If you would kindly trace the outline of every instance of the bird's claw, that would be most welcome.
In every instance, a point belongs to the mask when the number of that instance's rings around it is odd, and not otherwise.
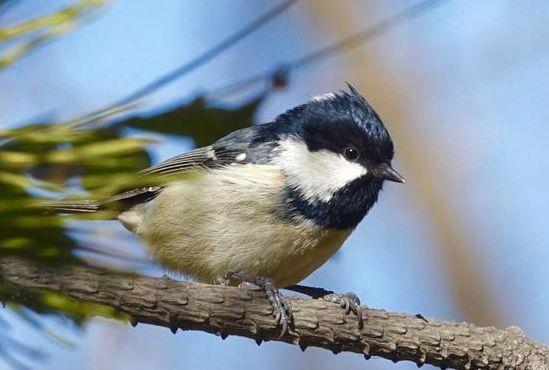
[[[289,326],[293,323],[293,318],[291,306],[289,302],[285,300],[278,289],[270,284],[268,284],[264,287],[267,297],[271,303],[273,309],[273,313],[275,317],[277,324],[281,326],[281,332],[279,335],[278,339],[280,339],[287,333]]]
[[[357,317],[360,330],[364,327],[362,308],[360,300],[356,294],[349,292],[350,293],[340,294],[333,293],[325,295],[321,298],[326,301],[336,303],[340,305],[344,309],[346,314],[350,314],[352,311]]]
[[[292,325],[293,321],[292,309],[289,301],[285,300],[280,291],[275,285],[272,279],[262,277],[240,272],[230,272],[225,277],[225,279],[235,279],[245,283],[250,283],[263,289],[272,307],[276,323],[281,326],[281,332],[278,338],[279,340],[288,332],[288,328]]]

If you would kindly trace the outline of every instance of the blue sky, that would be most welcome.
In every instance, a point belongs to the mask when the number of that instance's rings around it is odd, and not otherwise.
[[[539,0],[521,2],[493,0],[478,2],[450,0],[427,14],[389,32],[366,46],[369,57],[383,62],[392,74],[387,76],[386,95],[408,100],[414,108],[407,120],[410,133],[423,140],[425,151],[438,154],[428,158],[399,158],[399,145],[404,146],[410,137],[395,137],[397,164],[409,181],[405,186],[387,185],[374,209],[333,259],[307,279],[306,283],[340,291],[354,291],[370,306],[455,320],[467,318],[458,306],[442,261],[446,259],[428,209],[417,197],[419,177],[405,165],[413,160],[425,167],[443,169],[434,187],[456,219],[474,245],[461,246],[477,260],[489,291],[489,300],[506,325],[517,324],[535,339],[549,344],[549,226],[549,203],[547,161],[549,157],[549,3]],[[176,1],[172,0],[143,1],[115,0],[96,16],[73,32],[33,52],[10,69],[0,73],[0,117],[3,125],[24,123],[37,117],[65,118],[97,109],[125,95],[201,52],[278,2],[274,1],[231,0]],[[98,319],[88,324],[82,334],[53,319],[46,324],[74,340],[75,348],[66,348],[34,334],[32,330],[15,323],[14,334],[50,352],[49,359],[38,365],[38,369],[93,369],[246,368],[322,368],[412,369],[415,365],[390,363],[380,359],[365,362],[361,356],[311,349],[303,354],[298,348],[273,342],[258,347],[253,341],[231,337],[224,341],[209,334],[184,332],[174,336],[169,330],[147,326],[134,328]],[[304,0],[289,11],[197,71],[144,99],[140,109],[148,110],[195,95],[249,75],[264,71],[341,37],[337,32],[330,32],[310,10],[311,0]],[[343,88],[344,83],[363,79],[348,67],[357,55],[349,52],[295,72],[288,89],[272,94],[255,119],[257,123],[268,121],[279,113],[318,94]],[[375,1],[375,13],[367,12],[365,1],[345,0],[340,5],[352,9],[365,27],[408,6],[412,1]],[[1,27],[70,1],[23,1],[0,17]],[[92,228],[117,236],[121,250],[142,256],[138,241],[114,223],[96,223]],[[150,148],[158,160],[191,148],[188,140],[161,140]],[[391,106],[374,91],[362,88],[362,93],[376,106]],[[394,88],[389,77],[396,76],[406,92]],[[423,86],[418,94],[409,93],[418,82]],[[391,117],[394,112],[385,107],[380,116]],[[9,368],[0,361],[0,370]]]

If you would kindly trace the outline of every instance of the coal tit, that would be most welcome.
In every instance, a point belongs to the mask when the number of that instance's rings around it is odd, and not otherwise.
[[[391,166],[394,153],[392,140],[381,119],[361,95],[349,84],[349,91],[319,96],[278,116],[274,121],[236,131],[222,138],[212,145],[184,153],[143,171],[144,174],[173,174],[192,171],[196,175],[159,186],[131,191],[117,196],[128,207],[117,217],[126,228],[138,235],[148,247],[154,259],[166,267],[204,282],[213,283],[230,280],[250,282],[264,287],[285,332],[292,315],[276,288],[291,288],[315,296],[323,296],[328,292],[321,289],[312,290],[296,285],[328,260],[338,249],[376,202],[384,181],[405,182]],[[358,300],[353,296],[327,295],[328,299],[345,304],[360,316]]]

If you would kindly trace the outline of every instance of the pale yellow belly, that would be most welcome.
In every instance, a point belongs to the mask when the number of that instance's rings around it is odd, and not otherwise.
[[[204,282],[214,282],[228,272],[242,271],[273,279],[280,288],[298,283],[326,262],[344,242],[352,230],[321,230],[307,221],[299,227],[286,225],[260,224],[250,219],[246,224],[238,225],[227,223],[222,233],[204,233],[199,236],[191,232],[180,234],[176,237],[171,233],[163,236],[156,234],[154,239],[146,240],[157,261],[169,268]]]
[[[296,253],[289,253],[280,259],[280,263],[276,265],[268,272],[266,276],[274,279],[279,287],[284,287],[298,283],[325,263],[339,248],[350,234],[353,230],[350,229],[346,230],[334,230],[318,232],[310,241],[311,244],[303,248],[296,248]],[[262,274],[259,270],[257,274]]]
[[[205,282],[212,282],[232,271],[242,271],[274,279],[278,286],[283,287],[297,283],[321,266],[341,245],[353,230],[325,230],[308,220],[283,220],[277,212],[285,200],[281,191],[284,187],[284,177],[275,167],[255,165],[247,178],[242,178],[242,172],[233,172],[230,167],[224,172],[217,171],[215,175],[209,174],[202,178],[175,184],[167,188],[147,206],[138,211],[133,229],[146,243],[155,259],[166,267]]]

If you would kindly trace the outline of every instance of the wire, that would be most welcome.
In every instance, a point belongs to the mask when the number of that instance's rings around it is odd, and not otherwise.
[[[330,45],[310,53],[265,72],[251,76],[205,93],[206,97],[211,98],[234,94],[260,83],[270,83],[266,87],[266,92],[270,89],[285,86],[288,80],[288,76],[291,71],[303,67],[364,43],[409,20],[425,13],[446,0],[424,0],[374,25]],[[284,2],[253,21],[247,26],[189,62],[184,64],[136,91],[116,103],[110,105],[105,108],[78,118],[69,122],[78,125],[83,125],[101,118],[107,112],[118,109],[122,112],[136,106],[135,101],[151,93],[176,79],[206,63],[231,46],[283,12],[299,0],[291,0]]]
[[[212,60],[212,59],[238,42],[268,22],[284,12],[299,0],[286,0],[251,22],[245,27],[227,38],[194,59],[179,66],[155,80],[142,87],[110,106],[110,107],[122,105],[126,105],[154,92],[155,91]]]
[[[360,45],[409,20],[425,13],[446,0],[425,0],[410,7],[376,24],[332,44],[277,67],[270,71],[251,76],[212,91],[208,95],[209,97],[216,96],[223,96],[236,93],[262,82],[266,82],[270,80],[275,81],[274,87],[286,84],[285,80],[290,71],[309,65],[331,56]]]
[[[0,16],[4,14],[13,6],[19,1],[17,0],[0,0]]]

